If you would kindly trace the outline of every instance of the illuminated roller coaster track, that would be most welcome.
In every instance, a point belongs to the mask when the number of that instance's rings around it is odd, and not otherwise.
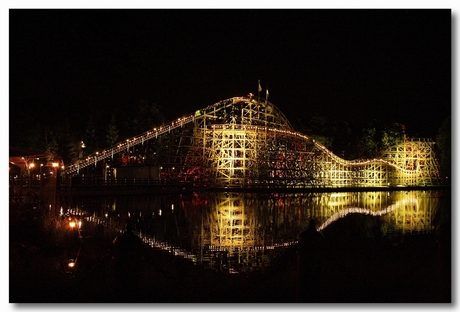
[[[321,144],[305,135],[295,131],[285,116],[269,101],[259,101],[250,97],[236,97],[224,100],[139,135],[106,150],[95,153],[73,164],[64,170],[64,174],[70,175],[77,174],[82,169],[122,153],[129,153],[130,148],[167,137],[168,148],[163,154],[161,165],[166,164],[181,169],[176,171],[176,177],[185,180],[199,182],[206,185],[220,187],[359,187],[433,185],[440,184],[438,164],[434,150],[434,142],[424,139],[407,141],[384,152],[380,158],[361,160],[346,160],[338,157]],[[138,159],[145,159],[146,155],[139,155]]]
[[[213,112],[220,109],[223,103],[233,103],[246,100],[240,96],[223,101],[221,101],[204,109],[199,110],[192,114],[173,121],[145,132],[142,134],[131,138],[119,143],[112,147],[88,156],[84,159],[76,161],[75,163],[67,167],[63,172],[63,174],[76,174],[82,169],[91,165],[95,165],[99,162],[108,158],[113,158],[115,154],[123,152],[136,145],[143,144],[149,140],[156,139],[162,135],[168,134],[175,129],[184,127],[188,124],[193,123],[199,120],[205,120],[206,117]]]

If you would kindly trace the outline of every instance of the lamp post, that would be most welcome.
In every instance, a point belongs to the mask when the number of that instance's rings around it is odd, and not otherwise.
[[[56,207],[58,198],[57,197],[58,179],[58,175],[59,163],[57,162],[53,162],[52,164],[51,162],[52,171],[49,173],[51,174],[50,178],[50,182],[52,186],[52,204],[49,205],[49,210],[51,211],[52,209],[52,215],[55,216],[58,214]]]
[[[32,173],[34,166],[35,168],[35,164],[33,163],[34,162],[30,163],[28,167],[29,171],[29,191],[32,187],[32,179],[33,171]]]
[[[87,147],[86,146],[83,140],[82,140],[79,145],[79,159],[82,159],[83,157],[83,149]]]

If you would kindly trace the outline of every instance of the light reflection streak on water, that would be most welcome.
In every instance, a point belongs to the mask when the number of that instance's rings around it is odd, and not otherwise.
[[[188,259],[192,259],[195,255],[189,252],[182,250],[178,247],[171,245],[166,242],[158,241],[153,237],[137,232],[133,230],[133,232],[140,237],[145,244],[152,248],[160,249],[168,252],[176,256],[180,256]],[[90,222],[97,225],[100,224],[104,225],[107,223],[104,219],[97,216],[93,214],[93,215],[88,216],[88,213],[78,209],[69,208],[67,213],[71,215],[78,216],[82,217],[85,221]],[[125,231],[122,228],[112,227],[118,234],[121,234]]]
[[[133,230],[134,233],[140,237],[145,244],[152,248],[159,249],[167,252],[173,255],[178,257],[182,257],[186,259],[192,260],[197,257],[197,255],[188,251],[173,245],[166,242],[160,241],[154,237],[137,232]],[[105,220],[95,215],[88,216],[88,213],[80,210],[71,208],[68,211],[69,214],[77,216],[83,216],[84,221],[90,222],[94,224],[105,224]],[[296,244],[295,240],[294,242],[276,243],[272,245],[266,246],[257,246],[245,248],[241,248],[241,250],[274,250],[275,248],[279,248],[288,247]],[[210,245],[209,248],[210,251],[228,251],[230,248],[220,246]],[[124,230],[123,228],[112,228],[119,234],[123,234]]]
[[[357,213],[365,215],[380,216],[384,215],[402,206],[409,204],[417,204],[417,200],[414,198],[407,198],[409,199],[404,199],[397,202],[391,205],[384,209],[377,211],[372,211],[369,209],[364,208],[356,207],[345,208],[344,210],[338,212],[325,221],[321,226],[316,229],[319,231],[321,231],[339,219],[346,217],[347,215]]]

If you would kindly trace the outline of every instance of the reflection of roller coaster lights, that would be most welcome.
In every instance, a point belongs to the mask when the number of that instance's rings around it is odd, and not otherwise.
[[[81,228],[82,221],[75,218],[70,217],[66,220],[68,220],[68,224],[71,229],[75,228],[76,226],[79,231]]]
[[[410,197],[401,199],[390,205],[377,211],[372,211],[368,208],[356,207],[345,208],[341,211],[334,214],[318,227],[319,232],[323,230],[334,222],[351,214],[361,214],[375,216],[382,216],[396,211],[400,208],[415,206],[417,206],[417,197]],[[293,246],[297,243],[295,240],[286,242],[274,243],[265,246],[259,245],[231,247],[212,244],[206,246],[206,249],[212,252],[258,252],[266,250],[273,250]],[[171,244],[170,243],[157,240],[157,238],[139,233],[139,235],[145,244],[153,248],[163,250],[174,256],[180,257],[194,261],[200,257],[196,254]],[[83,218],[87,221],[99,223],[107,223],[103,219],[99,219],[96,215]]]
[[[368,209],[356,207],[347,208],[333,215],[320,226],[317,230],[320,231],[324,230],[328,226],[339,219],[344,217],[350,214],[356,213],[375,216],[381,216],[391,212],[401,206],[406,205],[410,203],[415,205],[418,202],[413,197],[408,199],[404,199],[393,204],[384,209],[377,211],[372,211]]]

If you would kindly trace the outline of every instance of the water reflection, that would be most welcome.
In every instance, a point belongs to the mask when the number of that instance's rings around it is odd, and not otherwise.
[[[318,229],[321,231],[337,220],[353,213],[377,216],[382,216],[384,221],[389,225],[403,232],[426,232],[434,229],[432,222],[435,213],[438,206],[438,196],[434,196],[430,193],[418,191],[412,191],[408,192],[399,192],[391,193],[387,192],[357,193],[357,198],[349,197],[345,194],[341,194],[342,200],[334,200],[327,205],[336,207],[328,212],[321,214],[322,220],[321,225]],[[333,194],[331,199],[338,196]]]
[[[153,247],[165,249],[176,255],[188,258],[197,264],[228,273],[241,273],[264,269],[272,265],[286,248],[295,244],[297,234],[308,226],[308,219],[315,218],[321,231],[334,226],[336,221],[354,214],[367,215],[378,218],[381,238],[389,240],[398,235],[424,233],[431,233],[435,228],[436,216],[443,210],[449,211],[451,207],[444,207],[440,203],[440,198],[447,195],[437,191],[399,191],[397,192],[297,193],[292,194],[246,193],[203,193],[183,194],[179,196],[132,196],[73,199],[77,211],[89,212],[95,222],[122,229],[128,217],[135,221],[135,230],[145,241]]]

